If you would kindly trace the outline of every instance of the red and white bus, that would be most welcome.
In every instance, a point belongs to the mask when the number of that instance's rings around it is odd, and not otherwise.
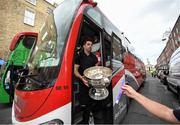
[[[33,54],[28,64],[29,70],[29,74],[23,77],[26,79],[24,83],[19,82],[16,87],[13,106],[12,109],[12,122],[19,124],[48,124],[52,123],[63,124],[76,124],[81,122],[83,110],[80,107],[78,98],[79,90],[79,85],[74,75],[74,71],[75,55],[82,49],[82,41],[85,36],[89,36],[94,37],[95,40],[93,46],[93,53],[97,55],[99,59],[99,65],[111,68],[113,72],[111,83],[108,88],[109,92],[109,96],[105,100],[104,104],[108,113],[102,115],[108,119],[103,123],[119,123],[125,115],[127,111],[128,98],[122,94],[121,86],[126,83],[125,73],[127,72],[129,78],[134,79],[136,85],[138,86],[138,82],[133,74],[123,65],[125,54],[128,54],[127,47],[124,45],[126,41],[123,35],[98,8],[96,3],[91,0],[64,0],[49,16],[40,30],[38,37],[38,43],[40,43],[37,50]]]

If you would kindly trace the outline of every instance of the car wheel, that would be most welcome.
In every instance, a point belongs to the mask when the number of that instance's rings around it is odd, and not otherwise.
[[[171,91],[170,90],[169,83],[167,83],[167,90]]]
[[[165,76],[164,81],[164,85],[167,85],[167,80]]]

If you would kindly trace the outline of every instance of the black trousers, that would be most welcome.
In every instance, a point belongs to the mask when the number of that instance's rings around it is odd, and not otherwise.
[[[79,100],[83,113],[83,121],[80,123],[85,124],[89,124],[90,112],[92,112],[94,120],[94,123],[97,124],[101,124],[112,123],[112,120],[109,120],[109,118],[107,118],[107,116],[111,118],[111,116],[108,116],[112,114],[106,111],[108,111],[106,105],[107,105],[107,101],[106,99],[104,100],[94,100],[89,97],[89,88],[86,86],[81,82],[79,88]]]
[[[93,101],[89,96],[89,89],[88,87],[84,85],[85,84],[81,82],[83,81],[80,81],[79,92],[79,100],[81,108],[82,108],[83,114],[82,113],[83,120],[81,124],[89,124],[89,120],[90,112],[92,112],[92,109]]]
[[[81,105],[82,111],[83,109],[83,114],[82,115],[83,119],[81,123],[82,124],[89,124],[90,111],[91,112],[92,112],[91,107],[83,105]]]

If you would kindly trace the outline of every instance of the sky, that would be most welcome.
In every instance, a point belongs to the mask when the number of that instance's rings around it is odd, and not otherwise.
[[[151,64],[155,65],[156,61],[166,44],[167,40],[166,41],[162,41],[163,37],[163,34],[167,31],[171,31],[180,13],[180,0],[95,0],[98,4],[98,6],[105,15],[112,21],[114,25],[118,27],[131,42],[133,47],[135,48],[135,53],[146,65],[147,63],[147,59],[149,60]],[[54,0],[55,2],[59,3],[63,0]],[[53,0],[51,0],[52,3]]]

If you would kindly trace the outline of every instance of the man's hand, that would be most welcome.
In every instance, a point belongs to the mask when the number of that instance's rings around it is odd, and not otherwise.
[[[81,79],[86,86],[89,87],[88,82],[83,76],[82,79]]]
[[[136,97],[138,93],[130,86],[129,85],[125,85],[121,87],[123,91],[124,94],[129,97],[134,98]]]

